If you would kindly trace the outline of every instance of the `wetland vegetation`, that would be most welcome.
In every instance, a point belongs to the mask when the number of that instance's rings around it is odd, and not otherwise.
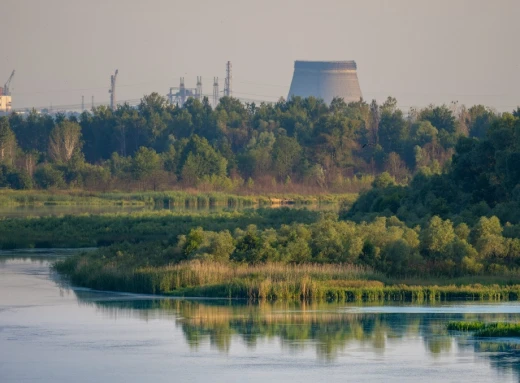
[[[449,322],[447,326],[447,330],[454,330],[458,331],[473,332],[474,337],[520,337],[520,323],[498,322],[491,323],[479,322],[468,322],[461,321],[457,322]]]

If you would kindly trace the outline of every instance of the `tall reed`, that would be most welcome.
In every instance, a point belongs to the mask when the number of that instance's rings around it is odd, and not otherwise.
[[[341,302],[354,301],[398,301],[431,302],[445,300],[484,300],[497,301],[518,300],[520,296],[520,286],[476,285],[458,286],[454,285],[436,286],[386,285],[380,281],[385,277],[368,268],[352,265],[310,264],[298,265],[271,263],[252,266],[245,265],[195,261],[159,267],[142,267],[134,269],[123,269],[112,264],[71,258],[56,264],[57,270],[70,277],[74,284],[99,289],[155,294],[168,294],[180,296],[235,298],[254,300],[294,300],[335,301]]]

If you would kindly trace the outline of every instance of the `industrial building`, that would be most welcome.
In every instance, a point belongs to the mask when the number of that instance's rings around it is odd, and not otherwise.
[[[333,98],[338,97],[342,98],[347,102],[356,102],[360,100],[362,96],[357,74],[357,66],[355,61],[295,61],[293,78],[288,96],[300,96],[305,98],[311,96],[323,99],[329,105]]]

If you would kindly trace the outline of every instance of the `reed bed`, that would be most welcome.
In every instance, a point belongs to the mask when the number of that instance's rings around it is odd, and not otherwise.
[[[58,271],[70,277],[73,284],[103,290],[125,291],[139,293],[200,297],[238,298],[256,301],[261,300],[303,301],[370,302],[392,301],[433,302],[447,300],[475,300],[498,301],[518,300],[520,296],[520,285],[505,286],[493,285],[488,286],[476,285],[459,286],[455,285],[439,286],[406,285],[402,284],[387,285],[382,282],[384,276],[368,268],[354,265],[310,264],[298,265],[271,263],[251,266],[239,264],[230,264],[194,261],[160,267],[143,267],[125,270],[112,263],[88,262],[84,259],[71,258],[55,265]]]

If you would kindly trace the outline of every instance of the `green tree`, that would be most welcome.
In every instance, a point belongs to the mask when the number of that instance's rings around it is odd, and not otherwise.
[[[13,164],[15,156],[16,144],[16,139],[14,134],[10,127],[8,117],[0,117],[0,162],[7,163],[11,165]]]
[[[403,153],[407,139],[408,139],[409,133],[408,125],[404,119],[402,111],[398,109],[394,110],[388,107],[384,109],[382,113],[378,131],[379,135],[379,143],[387,153],[392,152]]]
[[[375,177],[375,178],[372,184],[373,188],[385,188],[389,186],[394,186],[395,184],[395,178],[387,172],[384,172]]]
[[[450,133],[456,133],[457,129],[457,121],[453,113],[445,104],[441,106],[433,107],[429,107],[423,110],[420,114],[420,119],[425,120],[430,122],[432,126],[439,130],[444,130]]]
[[[225,176],[226,174],[227,160],[214,149],[205,138],[194,135],[187,144],[182,152],[180,162],[181,172],[181,176],[184,181],[190,183],[195,183],[205,176]]]
[[[420,238],[422,251],[431,259],[435,260],[444,257],[445,254],[448,247],[455,238],[455,234],[451,220],[443,220],[438,216],[433,216],[430,220],[425,228],[421,232]]]
[[[301,153],[302,149],[297,140],[291,137],[283,136],[279,136],[273,146],[273,166],[276,173],[282,180],[292,173],[294,169],[301,159]]]
[[[55,168],[50,164],[46,164],[37,168],[34,174],[34,178],[37,185],[41,188],[46,189],[54,187],[57,188],[62,188],[66,186],[64,179],[64,173],[61,171]]]
[[[432,125],[430,121],[420,121],[412,125],[411,133],[411,137],[414,142],[421,147],[427,144],[436,140],[437,138],[438,130]]]
[[[155,150],[144,147],[141,147],[135,154],[132,161],[132,171],[133,177],[137,180],[143,180],[148,176],[161,169],[162,164],[160,156],[155,152]]]

